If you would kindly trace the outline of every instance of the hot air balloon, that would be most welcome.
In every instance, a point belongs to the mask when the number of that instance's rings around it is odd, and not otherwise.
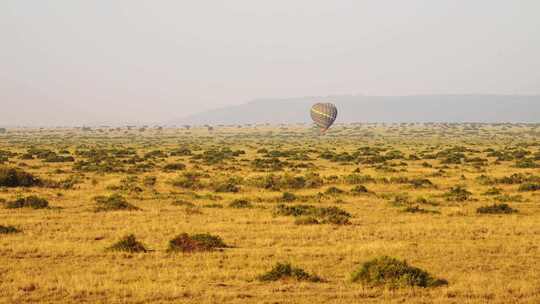
[[[337,109],[335,105],[331,103],[317,103],[312,106],[310,113],[311,113],[311,117],[315,124],[320,128],[323,133],[333,124],[337,116]]]

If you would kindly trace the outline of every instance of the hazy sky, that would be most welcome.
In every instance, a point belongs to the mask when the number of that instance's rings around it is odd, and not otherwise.
[[[181,0],[169,1],[107,0],[79,1],[70,0],[38,1],[2,0],[0,4],[0,125],[13,124],[47,125],[140,122],[163,122],[207,109],[246,102],[255,98],[351,94],[381,95],[467,93],[540,94],[540,0],[409,0],[405,1],[319,0]]]

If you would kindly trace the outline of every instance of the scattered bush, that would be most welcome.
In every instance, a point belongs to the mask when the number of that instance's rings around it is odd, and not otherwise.
[[[176,171],[183,170],[187,167],[184,164],[180,163],[170,163],[168,164],[167,164],[162,168],[166,171]]]
[[[540,183],[527,183],[520,185],[520,186],[518,190],[522,192],[531,191],[539,191],[540,189]]]
[[[136,240],[135,235],[131,234],[124,237],[120,240],[111,246],[107,248],[107,250],[112,251],[117,251],[133,253],[147,252],[148,251],[142,243]]]
[[[217,183],[214,187],[214,191],[220,193],[235,193],[239,192],[240,188],[235,184],[233,182],[227,181],[229,182]]]
[[[173,252],[190,252],[211,251],[216,249],[227,248],[229,247],[223,241],[220,237],[208,234],[196,234],[191,236],[186,233],[182,233],[173,239],[169,241],[169,246],[168,251]]]
[[[297,198],[295,194],[293,193],[288,192],[284,192],[282,195],[281,199],[282,201],[291,202],[296,200]]]
[[[6,207],[10,209],[21,208],[25,208],[40,209],[47,208],[49,205],[48,201],[42,198],[33,195],[24,198],[20,198],[13,201],[7,202]]]
[[[0,225],[0,234],[12,234],[21,232],[20,230],[13,226],[6,226]]]
[[[332,186],[325,190],[327,191],[323,192],[328,195],[336,195],[343,194],[345,191],[336,187]]]
[[[155,186],[157,179],[155,176],[145,176],[143,179],[143,185],[150,187]]]
[[[183,200],[177,200],[172,203],[172,204],[176,206],[181,206],[191,208],[196,207],[196,205],[191,202]]]
[[[129,211],[140,210],[139,208],[127,202],[124,197],[118,194],[114,194],[108,197],[104,196],[99,196],[94,198],[97,203],[97,207],[95,209],[96,212],[111,211],[118,211],[122,210]]]
[[[223,206],[224,205],[215,203],[213,204],[209,204],[202,206],[205,208],[223,208]]]
[[[494,204],[489,206],[485,206],[477,208],[476,212],[480,214],[506,214],[517,213],[518,211],[512,208],[507,204]]]
[[[258,280],[264,282],[283,280],[289,280],[291,279],[299,281],[317,282],[321,282],[323,280],[316,275],[310,274],[303,270],[303,269],[291,266],[291,264],[287,263],[277,263],[271,270],[264,274],[258,276]]]
[[[468,200],[472,195],[473,194],[464,188],[465,187],[459,186],[455,186],[457,187],[452,187],[445,195],[448,201],[453,201],[462,202]]]
[[[383,256],[364,263],[359,269],[352,274],[352,282],[360,282],[369,286],[380,286],[384,285],[392,288],[413,287],[411,286],[424,287],[435,287],[448,284],[446,280],[438,279],[433,278],[429,273],[419,268],[409,266],[406,261],[401,261],[387,256]]]
[[[341,225],[350,224],[349,218],[352,216],[349,213],[337,207],[317,207],[310,205],[296,205],[288,206],[283,204],[279,204],[274,211],[274,215],[285,216],[292,216],[296,217],[305,216],[312,217],[316,219],[318,223],[327,223]]]
[[[357,194],[368,193],[369,193],[368,189],[363,185],[357,185],[351,189],[351,193]]]
[[[408,207],[403,210],[404,212],[413,213],[422,213],[426,214],[428,213],[432,213],[436,214],[441,212],[438,211],[432,210],[429,210],[423,209],[418,206],[413,206],[415,207]]]
[[[229,207],[234,208],[252,208],[253,206],[250,202],[244,199],[236,199],[230,203],[229,206]]]
[[[24,187],[39,186],[42,184],[41,180],[33,175],[22,170],[17,168],[0,167],[0,187]]]
[[[304,216],[296,218],[294,223],[297,225],[316,225],[321,223],[314,217],[312,216]]]

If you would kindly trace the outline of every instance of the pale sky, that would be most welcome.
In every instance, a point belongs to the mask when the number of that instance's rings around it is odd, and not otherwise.
[[[169,1],[109,0],[78,1],[70,0],[40,1],[2,0],[0,4],[0,125],[35,125],[147,123],[166,121],[212,108],[243,103],[259,98],[319,96],[342,94],[390,95],[431,94],[540,94],[540,1],[536,0],[375,0],[371,1],[353,0],[174,0]]]

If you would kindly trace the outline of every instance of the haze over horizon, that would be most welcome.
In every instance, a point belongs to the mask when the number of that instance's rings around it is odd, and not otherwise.
[[[65,0],[30,2],[7,0],[0,3],[0,35],[2,43],[0,50],[0,125],[85,125],[135,123],[160,123],[217,108],[239,105],[261,98],[274,99],[290,97],[362,94],[383,96],[465,94],[540,95],[540,2],[532,0],[512,1],[441,1],[413,0],[405,2],[387,1],[248,1],[161,1],[157,4],[149,1],[71,1]]]

